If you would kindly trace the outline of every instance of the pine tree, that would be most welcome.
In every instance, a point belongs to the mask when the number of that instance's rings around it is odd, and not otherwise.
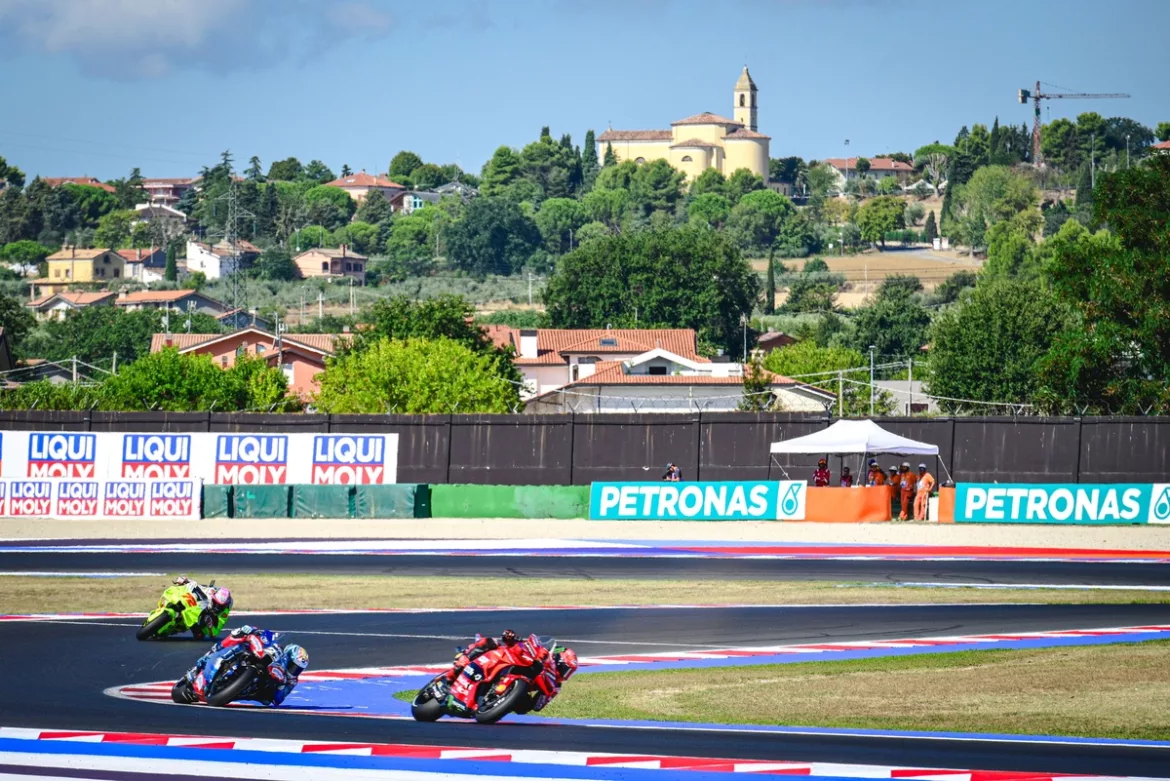
[[[752,351],[750,358],[744,363],[742,376],[743,396],[739,405],[739,411],[756,412],[772,410],[776,408],[776,399],[770,391],[771,381],[771,374],[764,368],[762,351],[757,349]]]
[[[1089,163],[1082,164],[1080,175],[1076,189],[1076,199],[1075,203],[1078,208],[1091,206],[1093,202],[1093,192],[1092,171]]]
[[[606,150],[604,156],[603,167],[617,166],[618,162],[611,143],[607,142]]]
[[[352,170],[347,164],[343,164],[340,175],[342,178],[347,177],[352,175]]]
[[[551,143],[551,132],[549,126],[543,126],[541,130],[540,137],[540,141],[546,141]]]
[[[923,232],[925,241],[932,244],[934,239],[938,237],[938,233],[934,210],[928,213]]]
[[[166,280],[172,282],[177,281],[178,274],[177,263],[177,254],[176,243],[172,241],[167,247],[164,277]]]
[[[776,287],[774,258],[775,250],[773,245],[769,250],[766,283],[766,289],[765,293],[766,297],[763,308],[763,312],[768,315],[774,314],[775,308]]]
[[[590,129],[586,134],[581,156],[582,180],[582,192],[587,193],[592,190],[599,168],[594,130]]]
[[[263,171],[260,158],[257,156],[252,156],[249,161],[249,167],[244,171],[245,176],[249,181],[256,182],[262,182],[264,179]]]

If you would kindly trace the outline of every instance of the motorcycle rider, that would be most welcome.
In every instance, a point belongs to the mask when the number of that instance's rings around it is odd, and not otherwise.
[[[207,597],[207,606],[201,614],[195,626],[191,627],[194,636],[198,639],[208,639],[216,637],[223,629],[230,615],[231,609],[234,603],[230,590],[225,587],[209,586],[205,587],[184,575],[178,575],[172,582],[178,586],[186,586],[190,592],[197,595],[201,592]]]
[[[457,653],[452,669],[446,674],[449,681],[454,681],[471,661],[479,656],[502,646],[510,648],[516,645],[518,638],[516,633],[510,629],[505,629],[498,640],[491,636],[482,636],[477,633],[475,641]]]
[[[537,678],[536,682],[540,693],[532,710],[539,712],[558,695],[564,682],[570,678],[578,668],[578,661],[577,656],[571,648],[561,648],[553,653],[551,669],[546,668],[545,672]]]
[[[279,706],[299,683],[299,676],[308,668],[309,656],[302,646],[291,644],[283,648],[275,640],[275,633],[245,625],[231,631],[228,636],[216,643],[212,652],[247,642],[250,635],[256,637],[264,647],[264,654],[267,664],[266,670],[267,676],[258,682],[258,688],[254,700],[273,707]],[[191,679],[201,670],[201,664],[192,672]]]

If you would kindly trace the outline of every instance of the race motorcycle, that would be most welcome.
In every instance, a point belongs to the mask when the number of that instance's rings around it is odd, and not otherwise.
[[[136,633],[137,639],[141,641],[160,638],[181,633],[196,626],[201,615],[210,604],[209,597],[205,590],[195,582],[183,585],[172,585],[165,589],[156,608],[150,613]],[[214,579],[208,586],[212,588],[215,584]]]
[[[420,690],[412,702],[411,712],[416,721],[433,722],[445,716],[474,719],[481,724],[495,723],[509,713],[523,714],[533,710],[541,693],[535,681],[540,675],[556,675],[552,655],[560,651],[554,639],[531,636],[510,647],[502,646],[482,654],[468,663],[454,681],[449,681],[447,673],[438,676]]]
[[[263,629],[264,640],[254,634],[248,635],[246,641],[223,647],[219,644],[201,658],[189,672],[173,685],[171,695],[174,702],[182,704],[202,703],[217,707],[224,706],[234,701],[253,699],[261,683],[267,675],[270,661],[279,653],[279,634]]]

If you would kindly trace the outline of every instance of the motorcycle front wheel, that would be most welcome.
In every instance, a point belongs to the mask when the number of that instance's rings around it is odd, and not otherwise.
[[[255,670],[250,667],[245,667],[239,671],[236,677],[211,693],[207,698],[207,704],[216,707],[225,706],[242,695],[253,682],[257,674]]]
[[[176,682],[172,688],[171,694],[173,702],[180,704],[190,704],[196,701],[196,697],[188,681],[184,678]]]
[[[136,632],[136,638],[140,641],[144,641],[156,638],[159,631],[163,629],[171,620],[170,616],[164,612],[152,620],[144,623]]]
[[[475,716],[477,723],[484,724],[491,724],[498,721],[513,710],[523,699],[528,694],[528,683],[522,680],[517,680],[512,683],[504,693],[497,693],[495,684],[485,693],[477,698],[477,708]]]
[[[421,722],[433,722],[438,720],[445,714],[441,701],[432,697],[429,686],[418,692],[411,705],[411,712],[414,719]]]

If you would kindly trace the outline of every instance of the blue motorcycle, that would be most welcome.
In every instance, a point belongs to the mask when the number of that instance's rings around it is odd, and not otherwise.
[[[261,686],[267,680],[269,664],[282,652],[279,643],[280,634],[267,630],[261,630],[238,638],[230,636],[219,643],[199,660],[172,688],[172,701],[182,704],[202,703],[218,707],[240,700],[254,700]]]

